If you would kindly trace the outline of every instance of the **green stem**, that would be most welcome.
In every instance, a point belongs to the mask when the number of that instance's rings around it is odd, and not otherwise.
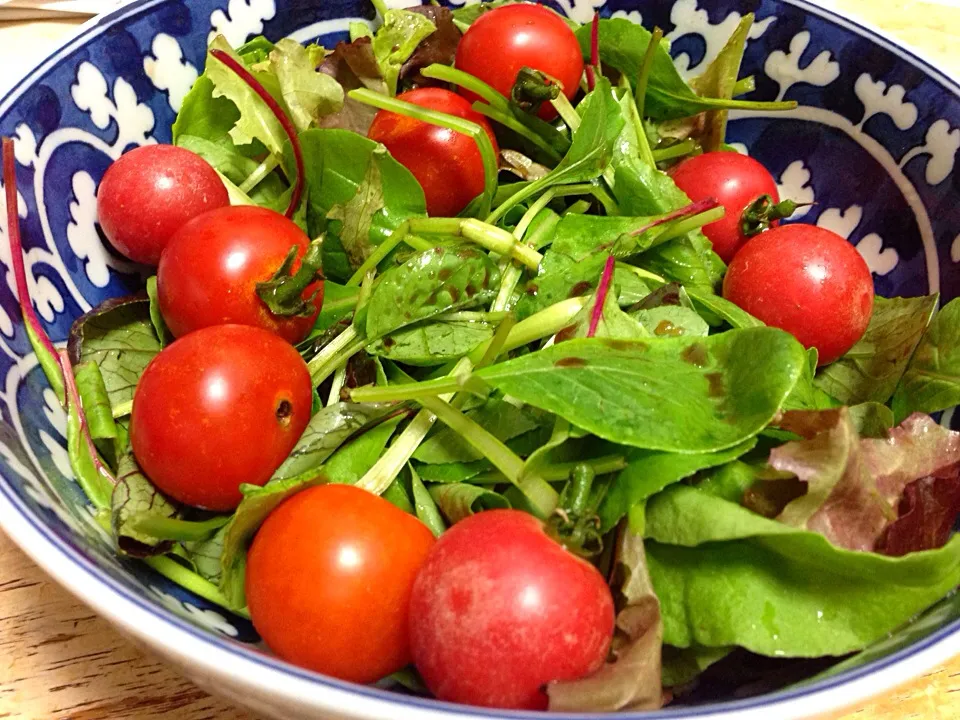
[[[756,81],[755,76],[748,76],[737,81],[734,86],[732,96],[735,97],[752,92],[756,90]]]
[[[563,156],[555,149],[540,135],[515,118],[510,111],[502,111],[489,105],[476,101],[472,106],[475,111],[496,122],[503,125],[530,142],[549,156],[555,162],[559,162]]]
[[[485,177],[485,195],[492,198],[496,191],[499,163],[491,141],[486,131],[474,122],[429,109],[366,89],[357,89],[347,93],[353,100],[374,107],[455,131],[473,138],[479,149],[483,162]]]
[[[641,123],[638,129],[643,135],[640,145],[642,158],[648,165],[655,165],[655,160],[648,142],[643,131],[642,120],[644,116],[645,100],[654,59],[663,37],[663,31],[658,27],[653,31],[638,77],[635,99],[637,114]]]
[[[385,18],[385,15],[388,10],[385,0],[371,0],[371,2],[381,19],[381,20]]]
[[[671,239],[681,237],[692,231],[721,219],[725,213],[725,209],[721,206],[690,217],[675,221],[664,226],[653,238],[651,248]]]
[[[572,204],[564,211],[563,216],[572,215],[579,215],[586,214],[592,205],[589,201],[581,199]]]
[[[244,181],[238,188],[242,192],[248,194],[268,176],[279,165],[279,161],[276,155],[270,153],[260,164]]]
[[[133,518],[131,525],[132,530],[141,534],[160,539],[182,542],[201,541],[209,538],[230,521],[230,516],[215,517],[205,521],[188,521],[151,514],[143,514]]]
[[[252,206],[256,204],[249,196],[219,171],[215,169],[215,171],[223,183],[227,191],[230,205],[235,206]]]
[[[332,405],[340,400],[340,394],[346,380],[346,364],[335,371],[326,405],[328,406]]]
[[[494,225],[470,218],[465,219],[449,218],[410,219],[411,230],[429,233],[460,236],[502,256],[509,256],[535,271],[539,269],[542,255],[521,243],[509,232]]]
[[[212,583],[186,568],[179,563],[165,556],[158,556],[144,559],[144,562],[160,574],[191,592],[235,614],[249,619],[249,614],[246,609],[237,609],[231,606],[219,589]]]
[[[477,367],[485,367],[494,364],[499,356],[503,351],[506,344],[509,338],[509,334],[515,326],[515,317],[511,314],[507,314],[506,318],[500,323],[494,336],[488,344],[485,352],[481,360],[477,363]]]
[[[655,160],[658,163],[689,155],[695,151],[699,145],[693,139],[688,139],[683,141],[662,149],[653,150],[652,153]]]
[[[559,188],[555,187],[550,189],[534,202],[523,216],[515,228],[513,234],[518,241],[523,239],[530,225],[539,213],[546,208],[549,204],[557,195]]]
[[[500,323],[508,317],[508,313],[500,311],[483,312],[473,311],[457,311],[441,314],[434,319],[439,322],[462,322],[485,323]]]
[[[365,341],[361,339],[359,334],[353,325],[350,325],[327,345],[312,359],[308,362],[308,366],[314,386],[318,386],[328,376],[348,360],[356,352],[364,346]],[[359,349],[354,348],[359,344]]]
[[[352,389],[350,393],[352,402],[396,402],[410,400],[419,400],[425,397],[433,397],[456,392],[463,389],[485,390],[486,386],[473,380],[469,374],[464,378],[452,374],[447,376],[426,381],[381,387],[363,387]]]
[[[548,516],[556,507],[559,494],[537,473],[528,473],[524,478],[523,473],[524,461],[514,453],[501,441],[478,424],[456,409],[436,397],[425,397],[420,400],[421,404],[484,456],[507,477],[509,481],[517,486],[543,516]]]
[[[404,222],[383,242],[374,251],[362,264],[350,278],[346,283],[346,287],[358,287],[368,271],[375,269],[383,259],[403,241],[409,233],[409,222]]]
[[[648,280],[659,283],[664,284],[668,281],[662,277],[642,268],[622,262],[618,262],[615,269],[622,269],[631,272],[639,278],[644,280]]]
[[[133,406],[133,399],[120,403],[113,407],[111,411],[114,419],[118,419],[131,414]]]
[[[504,347],[503,352],[509,352],[517,348],[552,336],[569,326],[587,303],[587,298],[578,297],[568,299],[555,304],[517,323],[511,330]],[[474,350],[469,357],[477,360],[485,354],[488,344],[484,343]]]
[[[611,455],[593,459],[545,465],[539,468],[539,475],[546,481],[551,483],[563,481],[569,478],[571,471],[578,465],[588,465],[597,476],[618,472],[626,468],[628,464],[624,456]],[[500,484],[506,481],[505,476],[498,471],[490,471],[469,478],[469,484],[480,485]]]
[[[491,106],[504,112],[510,113],[509,99],[500,93],[493,87],[476,77],[470,74],[449,66],[435,63],[421,70],[421,74],[425,77],[451,83],[470,91],[484,100]]]
[[[564,93],[561,92],[555,99],[551,100],[551,103],[572,133],[579,129],[581,122],[580,116]]]

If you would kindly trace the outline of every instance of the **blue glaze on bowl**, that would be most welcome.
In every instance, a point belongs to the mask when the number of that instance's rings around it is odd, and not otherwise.
[[[799,101],[800,109],[773,117],[735,117],[728,136],[766,165],[780,182],[783,196],[815,204],[801,220],[825,225],[849,238],[868,260],[880,295],[916,295],[939,290],[947,300],[960,294],[960,175],[954,166],[960,143],[960,90],[958,84],[891,43],[801,0],[711,0],[664,0],[558,0],[552,6],[584,22],[595,13],[633,18],[664,29],[681,66],[694,75],[717,53],[744,12],[758,16],[741,73],[757,77],[755,99],[787,98]],[[134,145],[168,141],[178,104],[203,65],[206,42],[213,28],[235,45],[260,32],[274,39],[288,35],[329,44],[343,38],[349,20],[374,18],[370,3],[348,0],[140,0],[91,24],[0,101],[0,133],[16,137],[22,227],[31,292],[46,330],[55,341],[65,341],[73,318],[101,301],[141,288],[145,274],[103,245],[95,221],[95,186],[111,161]],[[91,578],[211,644],[325,686],[346,687],[247,650],[258,639],[251,625],[160,577],[143,564],[117,557],[71,476],[64,446],[65,419],[32,354],[18,313],[5,235],[0,241],[0,260],[7,269],[0,293],[0,500],[80,566]],[[960,600],[945,599],[920,621],[827,678],[775,696],[723,705],[726,710],[746,709],[846,682],[895,663],[960,631]],[[643,717],[676,717],[679,711],[695,716],[701,711],[673,709]],[[420,706],[431,702],[393,695],[399,705]],[[376,689],[356,688],[358,694],[383,694]],[[461,709],[464,714],[488,716],[483,710]]]

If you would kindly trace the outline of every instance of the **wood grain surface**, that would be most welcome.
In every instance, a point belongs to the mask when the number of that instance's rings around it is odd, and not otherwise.
[[[140,651],[46,576],[0,532],[0,720],[255,720],[251,715],[206,694],[149,655]],[[950,0],[923,2],[916,0],[822,0],[851,17],[865,20],[912,46],[954,76],[960,75],[960,7]],[[951,663],[851,711],[839,713],[822,720],[960,720],[960,656]],[[18,24],[0,23],[0,63],[3,86],[23,75],[72,29],[70,22]]]

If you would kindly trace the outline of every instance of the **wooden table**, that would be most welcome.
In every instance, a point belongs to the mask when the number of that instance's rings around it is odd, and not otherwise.
[[[53,582],[0,533],[0,719],[25,720],[254,720],[250,715],[204,693],[164,665],[134,648],[108,625]],[[960,75],[960,7],[949,0],[934,3],[915,0],[825,0],[847,14],[864,19],[917,48],[953,75]],[[836,715],[828,720],[960,720],[960,656],[951,663],[855,711]],[[35,23],[25,26],[0,23],[0,62],[4,77],[20,77],[72,27],[70,23]]]

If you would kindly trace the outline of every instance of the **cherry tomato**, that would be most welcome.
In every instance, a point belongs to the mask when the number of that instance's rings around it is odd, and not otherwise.
[[[605,661],[614,628],[614,601],[605,580],[593,566],[564,549],[544,532],[542,524],[534,517],[515,510],[486,511],[463,520],[441,536],[416,579],[410,609],[411,644],[414,662],[428,687],[439,699],[481,706],[518,709],[546,709],[548,700],[543,686],[550,681],[579,679],[596,671]]]
[[[385,145],[395,159],[407,168],[417,179],[424,191],[428,215],[448,218],[457,215],[476,197],[484,191],[485,179],[482,157],[473,138],[460,133],[387,111],[379,111],[375,117],[368,134],[370,138]],[[398,99],[475,122],[486,131],[494,147],[495,153],[499,155],[496,139],[486,118],[473,110],[470,102],[448,90],[440,88],[419,88],[398,95]]]
[[[183,504],[222,512],[235,508],[241,499],[240,484],[263,485],[284,461],[303,432],[311,415],[312,385],[307,367],[295,349],[277,336],[262,329],[238,325],[222,325],[200,330],[170,344],[149,363],[135,389],[130,430],[131,447],[143,472],[163,492]]]
[[[764,195],[769,195],[775,205],[780,200],[776,183],[765,167],[753,158],[734,152],[711,152],[687,159],[676,166],[670,173],[676,183],[694,202],[714,198],[723,206],[726,212],[724,217],[704,227],[703,232],[712,243],[714,251],[728,264],[737,252],[750,238],[743,233],[741,226],[744,211]]]
[[[275,316],[257,294],[257,284],[271,278],[293,247],[298,248],[297,268],[309,245],[309,238],[291,221],[270,209],[248,206],[232,206],[209,212],[184,225],[172,238],[161,259],[158,270],[158,296],[161,312],[172,333],[178,338],[203,327],[228,323],[250,325],[269,330],[293,344],[302,340],[312,328],[323,300],[323,283],[319,281],[308,286],[301,296],[306,300],[316,292],[309,315]]]
[[[174,233],[188,221],[207,211],[229,205],[227,191],[213,168],[197,155],[185,149],[169,145],[148,145],[127,152],[108,168],[100,183],[97,196],[99,222],[107,238],[116,249],[131,260],[151,265],[158,264],[163,250]]]
[[[400,669],[411,662],[407,628],[409,601],[414,579],[435,541],[433,535],[420,521],[381,498],[354,486],[329,484],[305,490],[285,501],[269,516],[257,534],[248,555],[245,584],[251,620],[269,648],[291,663],[348,681],[371,683]]]
[[[863,336],[872,315],[874,290],[871,273],[865,261],[853,246],[840,236],[828,230],[811,225],[791,224],[770,230],[754,238],[741,249],[729,267],[723,286],[724,297],[769,325],[791,332],[805,347],[818,349],[820,365],[829,364],[843,355]]]
[[[465,33],[458,47],[455,60],[456,68],[473,75],[484,81],[509,98],[519,72],[524,67],[539,70],[560,83],[567,98],[572,99],[578,90],[584,69],[583,55],[577,39],[572,30],[558,14],[540,5],[523,3],[502,6],[482,14]],[[548,121],[558,114],[551,104],[545,103],[538,114]],[[474,93],[462,90],[462,94],[473,102],[479,99]]]

